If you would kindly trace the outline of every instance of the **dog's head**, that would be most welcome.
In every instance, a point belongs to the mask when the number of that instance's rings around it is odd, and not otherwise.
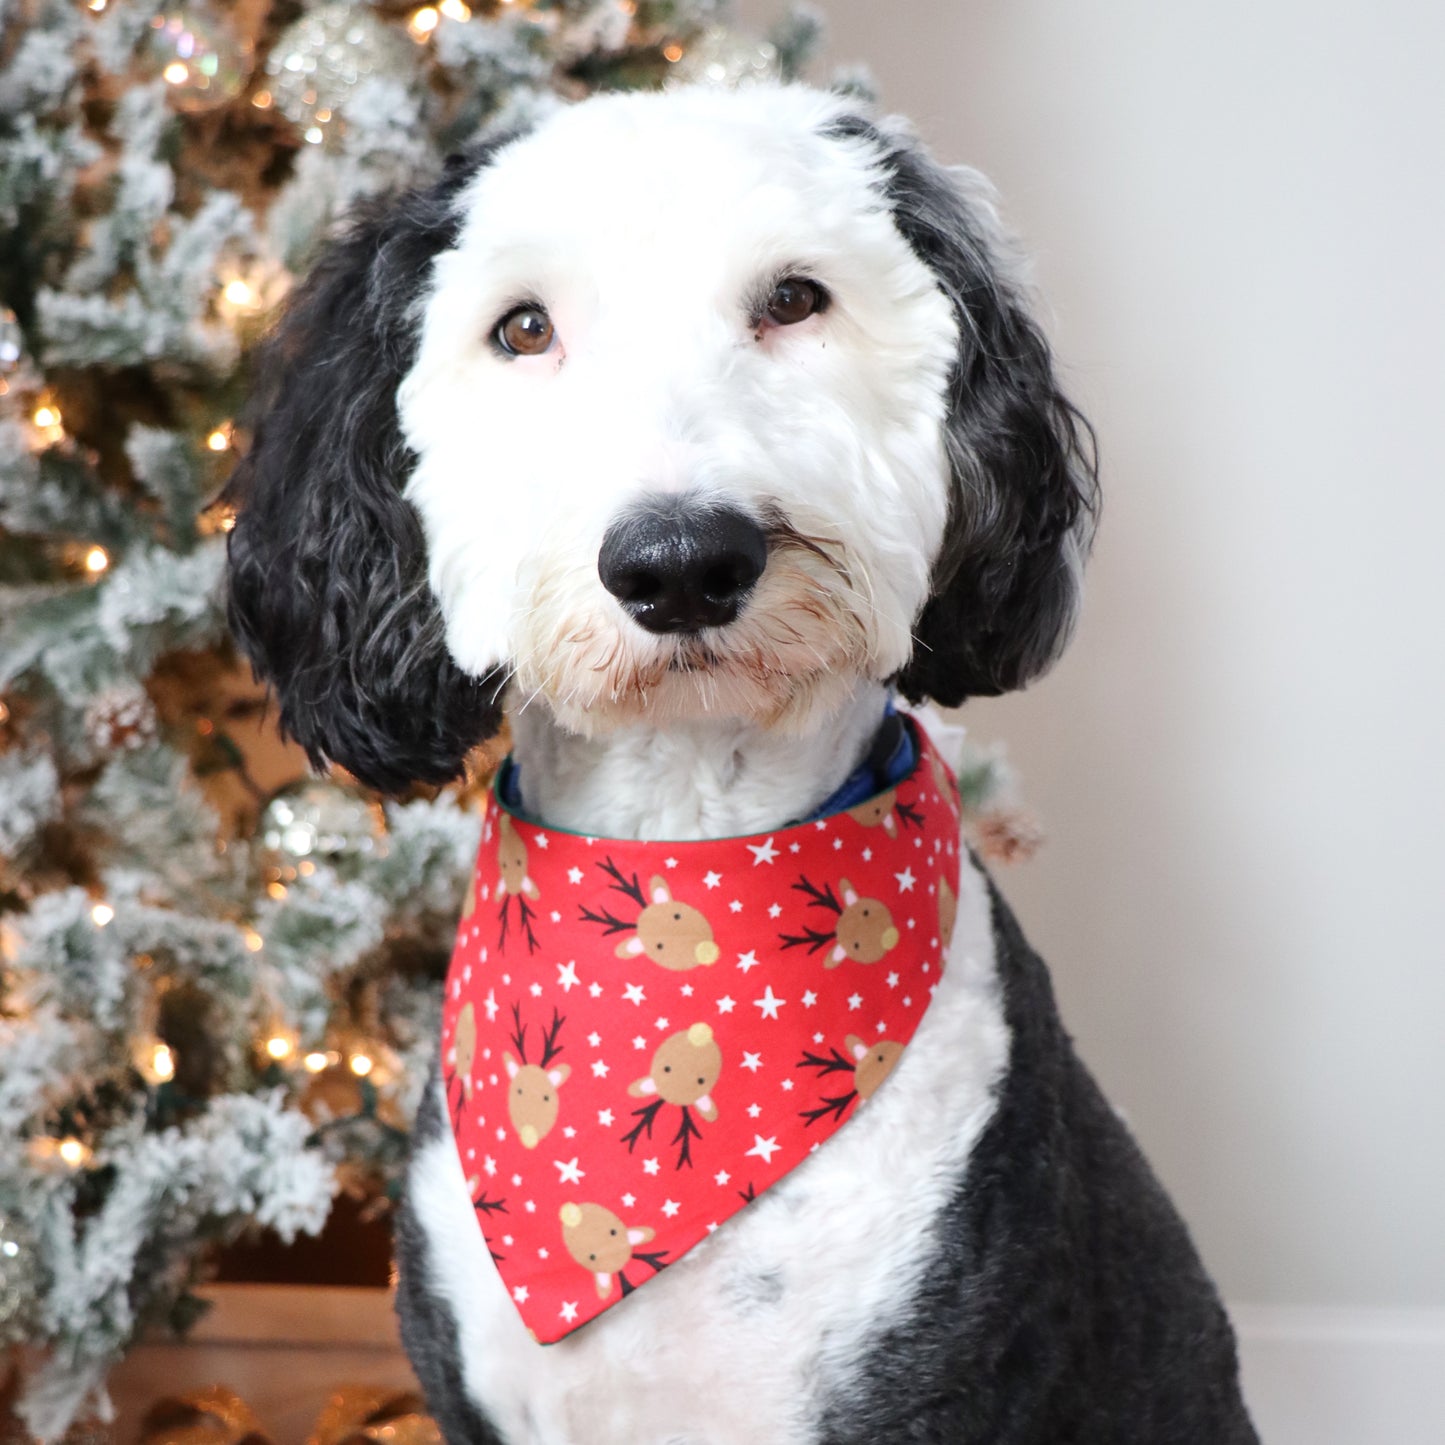
[[[332,758],[383,789],[454,776],[466,751],[498,726],[507,683],[578,731],[709,714],[800,727],[863,679],[894,679],[904,695],[948,704],[1021,686],[1055,658],[1069,632],[1096,499],[1089,431],[1056,386],[1047,347],[1010,275],[987,189],[975,175],[940,168],[900,126],[864,119],[848,101],[795,87],[600,97],[559,113],[536,130],[455,159],[439,182],[363,213],[299,288],[260,362],[252,448],[232,479],[231,619],[245,649],[280,695],[283,722],[317,760]]]

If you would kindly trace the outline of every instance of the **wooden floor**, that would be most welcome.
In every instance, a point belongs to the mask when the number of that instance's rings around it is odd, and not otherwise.
[[[302,1445],[331,1393],[344,1384],[414,1388],[415,1383],[400,1349],[388,1293],[381,1290],[232,1284],[208,1291],[217,1305],[184,1344],[149,1344],[136,1349],[111,1381],[118,1412],[117,1445],[132,1445],[145,1409],[157,1399],[225,1383],[250,1403],[278,1445]],[[1309,1307],[1239,1305],[1232,1312],[1239,1328],[1245,1388],[1264,1445],[1441,1445],[1445,1440],[1445,1310],[1339,1310]]]

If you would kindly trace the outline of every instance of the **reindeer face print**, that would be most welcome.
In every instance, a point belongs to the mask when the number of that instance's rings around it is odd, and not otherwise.
[[[557,1038],[565,1021],[554,1008],[552,1022],[542,1039],[540,1056],[537,1062],[528,1064],[526,1054],[526,1028],[521,1024],[520,1007],[513,1005],[514,1030],[512,1038],[518,1055],[503,1051],[503,1061],[509,1079],[508,1094],[508,1109],[510,1120],[520,1142],[528,1149],[534,1148],[555,1127],[560,1107],[560,1089],[570,1076],[570,1065],[552,1063],[560,1051]]]
[[[817,1105],[799,1111],[799,1115],[809,1127],[823,1119],[841,1120],[852,1105],[868,1100],[888,1077],[904,1052],[905,1044],[885,1038],[869,1044],[851,1033],[845,1039],[846,1053],[833,1046],[826,1055],[807,1050],[797,1066],[815,1071],[820,1081],[849,1080],[836,1094],[823,1094]]]
[[[832,969],[847,960],[867,964],[876,963],[897,946],[900,936],[888,908],[879,899],[860,896],[846,878],[841,880],[837,894],[830,884],[820,888],[804,877],[793,888],[808,895],[810,907],[820,908],[834,916],[832,928],[817,928],[805,925],[802,934],[780,934],[783,949],[802,946],[811,954],[827,949],[825,967]]]
[[[644,894],[637,873],[629,877],[609,858],[597,866],[613,880],[609,887],[634,903],[638,910],[632,922],[606,908],[581,907],[582,920],[601,926],[607,935],[628,934],[616,944],[615,953],[618,958],[644,957],[674,972],[714,964],[720,955],[710,923],[701,911],[675,898],[663,877],[653,875]]]
[[[502,812],[499,817],[499,844],[498,849],[500,912],[500,930],[498,946],[504,949],[511,926],[514,902],[520,927],[525,937],[529,952],[534,951],[538,945],[533,925],[536,914],[531,905],[540,898],[540,890],[529,874],[527,847],[510,816]]]
[[[837,943],[829,959],[829,966],[834,966],[846,959],[862,963],[876,963],[898,945],[899,933],[886,906],[877,899],[860,897],[846,879],[841,879],[840,889],[845,905],[839,917],[836,933]]]
[[[892,810],[897,796],[897,789],[890,789],[849,810],[847,815],[863,827],[869,828],[881,825],[889,838],[897,836],[898,826]]]
[[[453,1039],[453,1075],[461,1080],[466,1096],[470,1098],[472,1086],[471,1075],[477,1046],[477,1028],[475,1010],[469,1001],[462,1007],[456,1022]]]
[[[500,841],[498,855],[500,874],[499,887],[509,896],[522,896],[535,902],[540,895],[537,887],[528,874],[528,855],[525,843],[517,832],[512,818],[505,813],[500,815]]]
[[[937,894],[939,925],[939,938],[942,949],[942,961],[946,961],[948,947],[955,928],[958,904],[956,895],[945,878],[940,877],[937,888]]]
[[[667,1038],[653,1056],[650,1075],[631,1084],[628,1091],[632,1097],[656,1096],[667,1104],[696,1107],[699,1114],[709,1122],[715,1121],[719,1114],[710,1094],[722,1070],[722,1056],[710,1025],[700,1022]]]
[[[631,1261],[637,1246],[655,1238],[655,1231],[649,1227],[629,1227],[615,1214],[600,1204],[568,1202],[562,1206],[560,1214],[564,1244],[574,1261],[592,1274],[599,1298],[606,1298],[612,1291],[616,1276],[621,1275]]]
[[[892,1071],[903,1053],[904,1045],[888,1039],[882,1039],[870,1045],[850,1034],[846,1040],[846,1047],[855,1060],[854,1087],[860,1100],[869,1099]]]
[[[637,1123],[623,1135],[630,1153],[644,1135],[651,1140],[655,1123],[665,1106],[677,1106],[681,1118],[672,1141],[677,1148],[676,1168],[692,1167],[692,1141],[703,1137],[692,1112],[711,1123],[718,1118],[718,1110],[711,1093],[722,1071],[722,1055],[710,1025],[700,1021],[666,1039],[654,1054],[649,1075],[629,1085],[629,1096],[651,1100],[632,1113]]]

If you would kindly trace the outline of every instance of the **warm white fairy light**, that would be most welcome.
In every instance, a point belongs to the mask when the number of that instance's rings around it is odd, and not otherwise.
[[[184,85],[190,77],[189,67],[181,61],[174,61],[165,66],[161,76],[171,85]]]
[[[350,1057],[349,1066],[352,1072],[358,1077],[365,1077],[371,1073],[373,1068],[373,1060],[367,1055],[363,1053],[355,1053]]]
[[[62,1160],[72,1168],[78,1168],[90,1159],[92,1152],[80,1139],[71,1136],[60,1141],[56,1150]]]
[[[452,20],[463,22],[469,21],[472,15],[471,8],[461,0],[441,0],[440,4],[436,7],[440,15]]]
[[[215,429],[207,436],[206,445],[211,452],[219,453],[228,450],[231,444],[231,432],[229,423]]]
[[[311,1051],[303,1058],[303,1066],[308,1072],[318,1073],[326,1068],[328,1061],[327,1054],[319,1051]]]
[[[253,928],[247,927],[244,931],[243,937],[246,950],[253,952],[259,952],[264,946],[264,940],[261,934]]]
[[[91,911],[92,920],[99,927],[106,927],[113,919],[116,913],[111,906],[103,902],[95,904]]]
[[[417,43],[425,43],[438,26],[440,17],[438,10],[430,6],[425,6],[412,13],[407,23],[407,31]]]
[[[265,1046],[267,1054],[274,1060],[279,1061],[286,1059],[291,1055],[294,1049],[294,1042],[288,1037],[281,1034],[275,1034],[268,1039]]]
[[[162,1082],[171,1080],[175,1073],[175,1065],[174,1056],[169,1046],[163,1043],[157,1043],[154,1048],[151,1057],[151,1067],[157,1079]]]
[[[109,555],[104,548],[97,545],[90,548],[86,553],[84,559],[84,564],[86,571],[92,574],[98,574],[103,572],[108,568],[110,561]]]

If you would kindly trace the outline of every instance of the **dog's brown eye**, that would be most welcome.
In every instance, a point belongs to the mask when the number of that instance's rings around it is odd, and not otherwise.
[[[817,283],[798,277],[789,277],[778,283],[769,296],[766,309],[768,318],[777,324],[784,326],[797,324],[826,308],[826,294]]]
[[[522,306],[511,312],[500,321],[493,335],[498,345],[507,355],[540,355],[550,348],[554,335],[554,328],[545,310],[537,306]]]

